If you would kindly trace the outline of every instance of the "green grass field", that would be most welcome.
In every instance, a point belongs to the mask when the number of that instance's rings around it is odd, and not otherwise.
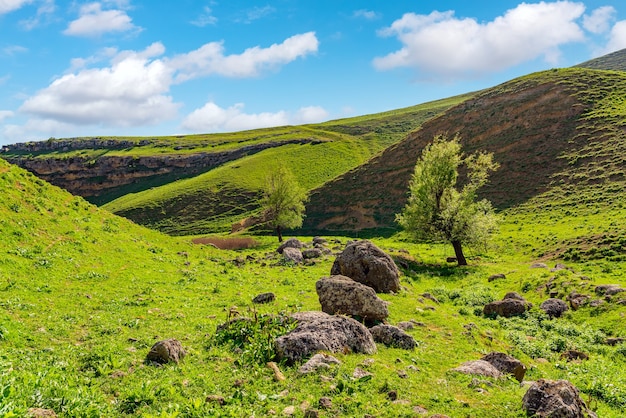
[[[279,365],[287,379],[278,382],[264,361],[272,355],[270,335],[282,329],[253,331],[253,342],[239,350],[215,338],[217,325],[226,321],[232,309],[247,317],[320,309],[314,282],[329,273],[334,257],[329,256],[310,266],[296,266],[279,261],[274,237],[256,236],[257,247],[244,250],[219,250],[210,246],[192,245],[190,237],[171,237],[130,223],[51,186],[20,169],[0,162],[0,232],[3,236],[0,261],[0,416],[23,417],[30,408],[46,408],[63,417],[138,416],[147,417],[280,416],[294,408],[293,416],[304,416],[304,410],[317,409],[321,417],[384,416],[417,416],[416,407],[453,417],[522,417],[521,399],[526,389],[512,379],[478,379],[451,372],[451,368],[495,350],[506,352],[522,360],[528,368],[526,380],[567,378],[579,388],[585,401],[602,417],[621,417],[626,406],[625,374],[626,347],[604,345],[606,337],[626,336],[626,307],[614,302],[567,312],[563,318],[549,320],[536,308],[547,296],[541,286],[551,278],[560,298],[573,289],[593,295],[593,284],[612,283],[626,285],[624,207],[607,200],[595,206],[571,206],[548,195],[502,214],[501,231],[489,252],[470,252],[470,266],[461,269],[444,263],[453,250],[442,244],[412,244],[399,235],[372,240],[387,252],[406,261],[400,294],[380,296],[391,303],[389,323],[414,320],[422,324],[409,332],[420,344],[413,352],[379,345],[376,355],[337,354],[342,364],[322,372],[300,376],[296,366]],[[501,298],[508,291],[518,291],[536,306],[526,316],[513,319],[488,319],[480,314],[484,303]],[[177,337],[189,353],[181,363],[155,367],[144,362],[148,350],[157,340]],[[612,238],[607,255],[579,253],[577,260],[553,258],[567,254],[563,245],[599,237]],[[589,354],[588,361],[565,362],[560,353],[573,347]],[[555,272],[529,268],[532,262],[565,263],[572,269]],[[267,290],[276,293],[276,301],[268,305],[251,305],[252,297]],[[337,252],[350,237],[328,237]],[[373,374],[369,378],[353,378],[353,370],[358,367]],[[320,397],[331,398],[331,409],[319,408]],[[488,283],[487,277],[500,272],[507,278]],[[439,305],[420,296],[426,291],[437,297]],[[397,391],[397,401],[390,400],[390,391]]]

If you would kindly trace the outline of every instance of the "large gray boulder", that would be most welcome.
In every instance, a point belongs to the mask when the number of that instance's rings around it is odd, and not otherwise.
[[[520,382],[522,382],[527,369],[521,361],[507,354],[498,352],[492,352],[482,357],[481,360],[489,362],[491,364],[503,374],[511,374]]]
[[[148,362],[160,364],[165,364],[171,362],[178,363],[186,354],[186,352],[179,341],[175,339],[169,339],[167,340],[163,340],[156,343],[152,346],[146,358]]]
[[[550,298],[541,303],[540,308],[542,310],[551,318],[557,318],[561,317],[564,312],[568,310],[568,306],[563,300],[555,298]]]
[[[413,337],[397,327],[391,325],[381,324],[368,329],[372,335],[375,342],[383,344],[387,346],[410,350],[417,348],[418,344]]]
[[[341,275],[349,277],[358,282],[371,287],[377,292],[385,293],[396,292],[400,291],[399,273],[397,267],[391,257],[369,241],[363,240],[348,243],[342,253],[338,255],[331,269],[331,275]]]
[[[329,316],[299,322],[296,328],[287,334],[276,339],[274,343],[279,359],[292,363],[307,358],[320,351],[325,351],[333,353],[355,352],[369,354],[376,352],[376,346],[370,333],[365,326],[353,319],[341,316]]]
[[[389,314],[386,302],[379,298],[374,290],[370,287],[357,282],[348,277],[339,275],[329,277],[325,277],[319,280],[316,284],[316,289],[323,312],[330,314],[341,314],[356,317],[368,321],[382,321],[387,318]]]
[[[468,361],[451,370],[453,371],[465,374],[474,375],[478,375],[488,377],[498,378],[502,376],[502,373],[490,363],[486,361],[482,360],[475,360],[471,361]]]
[[[550,380],[541,379],[532,384],[524,396],[522,402],[524,410],[530,416],[557,418],[597,418],[596,414],[589,410],[584,402],[580,397],[578,390],[569,381],[563,380],[554,381]]]
[[[484,306],[483,311],[484,315],[489,316],[498,316],[509,317],[521,315],[531,308],[531,304],[527,302],[524,298],[515,292],[508,292],[503,299],[503,300],[491,302]]]
[[[281,254],[284,252],[284,249],[289,248],[301,249],[303,247],[303,243],[296,238],[291,238],[285,241],[278,247],[277,252]]]
[[[284,249],[283,248],[282,254],[283,258],[288,261],[292,262],[296,264],[301,264],[304,260],[302,252],[298,249],[296,248],[288,247]]]

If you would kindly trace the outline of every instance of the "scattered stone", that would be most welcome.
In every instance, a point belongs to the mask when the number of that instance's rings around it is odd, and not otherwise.
[[[307,418],[318,418],[319,416],[319,411],[318,411],[315,409],[307,409],[304,414],[304,417]]]
[[[566,265],[558,263],[559,264],[556,264],[554,268],[550,269],[551,272],[554,272],[567,269],[568,270],[572,270],[566,266]]]
[[[592,307],[598,307],[606,303],[605,301],[601,299],[596,299],[598,300],[593,300],[589,302],[589,306]]]
[[[482,357],[481,360],[488,362],[500,372],[504,374],[510,374],[514,376],[518,382],[522,382],[527,369],[522,362],[515,358],[504,353],[496,352],[492,352]]]
[[[606,285],[600,285],[596,286],[595,291],[596,294],[600,296],[610,296],[626,291],[626,289],[623,289],[621,286],[613,284],[610,284]]]
[[[187,354],[179,341],[175,339],[169,339],[160,341],[154,344],[147,355],[147,361],[160,364],[165,364],[171,362],[178,363]]]
[[[607,345],[611,346],[615,346],[622,343],[626,341],[626,339],[622,337],[614,337],[610,338],[607,338],[605,342]]]
[[[496,274],[489,276],[488,281],[489,282],[491,282],[495,280],[501,279],[505,279],[507,275],[499,273],[501,274]]]
[[[592,417],[597,418],[596,414],[589,410],[584,402],[580,397],[578,391],[569,381],[563,380],[554,381],[550,380],[541,379],[531,385],[522,400],[523,407],[527,414],[533,416],[546,417],[583,418]]]
[[[291,405],[292,406],[288,406],[283,409],[282,414],[286,416],[291,416],[295,414],[296,410],[295,406]]]
[[[408,350],[412,350],[418,346],[418,344],[413,337],[407,334],[399,328],[391,325],[380,324],[369,329],[375,342],[384,344],[384,345]]]
[[[387,293],[400,291],[399,273],[397,267],[390,256],[369,241],[363,240],[348,243],[342,253],[337,256],[331,269],[331,275],[341,275],[349,277],[358,282],[371,287],[377,292]]]
[[[328,244],[328,241],[321,237],[317,236],[315,237],[314,237],[312,241],[314,245],[323,245],[323,246]]]
[[[273,302],[276,298],[275,294],[271,292],[267,292],[258,295],[253,298],[252,302],[256,304],[264,304],[268,303]]]
[[[296,264],[301,264],[304,260],[302,252],[298,249],[297,248],[287,247],[282,252],[283,258],[288,261],[290,261]]]
[[[58,416],[57,415],[53,410],[40,408],[30,408],[27,413],[27,417],[40,418],[55,418]]]
[[[393,390],[392,390],[387,393],[387,398],[391,401],[396,401],[398,397],[397,391]]]
[[[577,350],[567,350],[561,354],[561,358],[562,358],[569,362],[569,361],[580,360],[588,360],[589,356],[585,353]]]
[[[502,376],[501,372],[489,362],[482,360],[476,360],[472,361],[468,361],[451,370],[454,371],[459,372],[464,374],[477,375],[488,377],[498,378]]]
[[[330,316],[326,318],[300,322],[294,330],[287,334],[276,339],[275,344],[278,357],[292,363],[308,357],[319,351],[327,351],[333,353],[355,352],[369,354],[376,352],[376,346],[370,333],[365,326],[351,318],[339,316]]]
[[[516,292],[509,292],[504,295],[503,300],[506,299],[514,299],[518,300],[525,301],[525,298],[518,293]]]
[[[217,395],[208,395],[206,398],[206,402],[209,403],[216,403],[221,406],[225,404],[225,399],[223,396]]]
[[[303,246],[302,242],[300,241],[296,238],[290,238],[282,243],[278,248],[276,251],[281,254],[284,252],[284,249],[289,248],[301,249]]]
[[[302,252],[303,258],[306,259],[313,259],[322,257],[323,254],[321,249],[317,248],[311,248],[303,251]]]
[[[489,316],[497,316],[510,317],[518,315],[521,315],[530,309],[530,304],[524,300],[515,299],[511,298],[505,298],[504,300],[491,302],[484,306],[483,311],[484,315]]]
[[[589,301],[590,297],[591,296],[580,294],[576,291],[572,291],[568,297],[568,301],[572,310],[576,310],[583,306],[587,305]]]
[[[413,412],[420,415],[424,415],[428,414],[428,410],[425,408],[421,406],[416,406],[413,408]]]
[[[316,284],[316,289],[321,307],[323,312],[330,314],[341,314],[358,317],[367,321],[381,321],[387,318],[389,314],[386,302],[379,298],[371,287],[359,283],[346,276],[336,275],[329,277],[325,277],[319,280]]]
[[[532,268],[548,268],[548,266],[544,263],[534,263],[529,267]]]
[[[373,376],[373,374],[358,367],[356,368],[355,368],[352,375],[354,379],[361,379],[369,376]]]
[[[554,298],[550,298],[541,303],[540,308],[542,310],[551,318],[557,318],[561,317],[564,312],[568,310],[568,306],[563,300]]]
[[[415,329],[415,325],[413,322],[409,321],[402,321],[404,322],[399,322],[397,325],[398,328],[404,331],[409,331]]]
[[[339,360],[332,356],[327,354],[322,353],[318,353],[312,357],[304,364],[298,369],[299,373],[304,374],[310,373],[316,371],[321,368],[326,369],[330,368],[332,364],[342,364]]]
[[[427,293],[423,293],[422,296],[423,297],[426,299],[430,300],[435,303],[438,304],[440,304],[439,303],[438,299],[431,294],[426,292]]]
[[[332,399],[328,397],[321,397],[318,403],[320,408],[323,409],[331,409],[332,407]]]
[[[457,258],[455,257],[447,257],[446,260],[447,263],[455,263],[457,262]]]
[[[286,380],[284,375],[279,368],[276,362],[268,362],[267,365],[273,372],[274,376],[274,380],[278,381],[282,381]]]

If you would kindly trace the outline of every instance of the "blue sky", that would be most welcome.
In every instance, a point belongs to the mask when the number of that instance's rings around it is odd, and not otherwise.
[[[119,135],[143,136],[234,131],[259,127],[317,122],[410,106],[492,86],[527,73],[557,67],[566,67],[626,47],[626,5],[616,0],[522,2],[514,1],[432,1],[270,0],[263,2],[228,0],[180,0],[176,1],[138,0],[65,1],[57,0],[0,0],[0,145],[56,137]]]

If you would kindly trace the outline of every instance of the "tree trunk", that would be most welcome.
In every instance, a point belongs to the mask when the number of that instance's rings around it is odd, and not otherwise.
[[[276,227],[276,232],[278,237],[278,241],[281,242],[283,241],[282,233],[281,231],[281,227],[279,226]]]
[[[453,246],[457,260],[458,266],[463,266],[467,265],[467,262],[463,253],[461,242],[457,240],[455,240],[451,242]]]

